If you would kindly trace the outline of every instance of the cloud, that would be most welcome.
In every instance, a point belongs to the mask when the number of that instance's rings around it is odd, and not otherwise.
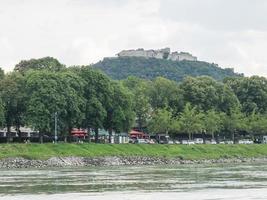
[[[12,70],[14,64],[24,59],[52,56],[57,58],[66,65],[89,64],[98,61],[106,56],[113,56],[123,49],[132,49],[137,48],[156,49],[169,46],[174,50],[191,52],[201,60],[218,63],[222,67],[235,67],[236,71],[243,72],[248,75],[257,74],[267,76],[266,60],[265,55],[267,44],[267,19],[265,15],[267,8],[267,2],[263,0],[157,0],[59,0],[55,1],[51,0],[10,0],[8,1],[0,1],[0,25],[1,29],[0,36],[0,65],[6,70]]]

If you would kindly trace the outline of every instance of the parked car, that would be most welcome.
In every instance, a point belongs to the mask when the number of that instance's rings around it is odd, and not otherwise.
[[[174,143],[177,144],[181,144],[179,140],[174,140]]]
[[[211,144],[211,140],[205,140],[205,144]]]
[[[223,143],[227,144],[234,144],[234,141],[230,140],[228,140]]]
[[[195,138],[194,141],[195,144],[203,144],[204,142],[205,141],[201,138]]]
[[[147,139],[147,143],[149,144],[153,144],[158,143],[153,139]]]
[[[244,140],[239,140],[238,143],[241,144],[253,144],[253,141],[248,139],[242,139]]]
[[[172,140],[168,140],[168,144],[174,144],[174,141]]]
[[[135,144],[147,144],[148,143],[146,139],[136,139],[135,142]]]
[[[185,145],[189,144],[188,140],[183,140],[182,139],[181,144],[187,144]]]
[[[213,138],[211,141],[211,144],[217,144],[217,143]]]
[[[157,140],[159,144],[167,144],[170,142],[168,142],[169,140],[169,136],[165,134],[157,134],[156,136],[156,140]]]
[[[193,140],[189,140],[188,143],[188,145],[191,145],[196,144]]]

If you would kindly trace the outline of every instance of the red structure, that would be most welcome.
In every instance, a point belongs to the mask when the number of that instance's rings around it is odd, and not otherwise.
[[[149,137],[149,135],[144,133],[144,132],[139,131],[135,130],[131,130],[129,134],[130,134],[130,138],[135,139],[148,139]]]
[[[83,137],[87,136],[87,132],[83,129],[81,129],[73,128],[71,132],[71,136],[79,137]]]

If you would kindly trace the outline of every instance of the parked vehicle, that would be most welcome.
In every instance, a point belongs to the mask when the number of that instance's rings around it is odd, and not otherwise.
[[[156,137],[157,142],[160,144],[168,144],[169,142],[169,136],[165,134],[157,134]]]
[[[172,140],[168,140],[168,144],[174,144],[174,141]]]
[[[174,143],[177,144],[181,144],[179,140],[174,140]]]
[[[188,143],[190,145],[196,144],[193,140],[189,140]]]
[[[181,144],[191,145],[196,143],[192,140],[183,140],[182,139]]]
[[[189,145],[188,140],[183,140],[182,139],[181,144],[185,144],[188,145],[188,143]]]
[[[228,140],[223,143],[227,144],[234,144],[234,141],[230,140]]]
[[[147,140],[145,139],[136,139],[135,142],[135,144],[148,144]]]
[[[203,144],[204,142],[205,141],[201,138],[195,138],[194,141],[195,144]]]
[[[211,141],[211,144],[217,144],[217,143],[213,138]]]
[[[239,139],[238,144],[251,144],[255,143],[251,140],[247,139],[242,139],[244,140],[240,140]]]
[[[263,136],[263,138],[262,143],[267,144],[267,136]]]

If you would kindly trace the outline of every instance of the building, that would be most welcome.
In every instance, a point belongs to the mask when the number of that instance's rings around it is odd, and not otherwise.
[[[141,48],[134,50],[124,50],[118,53],[117,56],[120,57],[141,57],[150,58],[163,59],[175,61],[189,60],[190,61],[197,61],[197,57],[196,57],[191,54],[187,52],[171,52],[169,47],[157,50],[150,49],[152,50],[145,50],[142,48]]]

